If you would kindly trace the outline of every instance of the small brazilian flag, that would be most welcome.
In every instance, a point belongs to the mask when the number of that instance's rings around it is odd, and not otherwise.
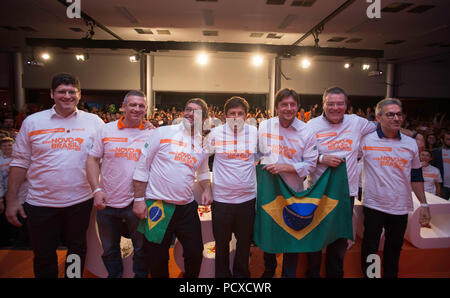
[[[173,213],[175,209],[175,205],[167,203],[161,200],[156,200],[146,199],[147,211],[147,218],[140,221],[137,230],[142,233],[143,233],[147,240],[155,243],[160,244],[163,239],[169,223],[172,217]]]
[[[257,165],[257,194],[254,241],[263,251],[271,253],[310,252],[319,251],[327,245],[340,238],[353,239],[352,214],[350,206],[347,172],[345,163],[341,163],[337,168],[328,168],[312,187],[302,192],[295,192],[283,181],[279,175],[273,175],[262,169],[263,165]]]

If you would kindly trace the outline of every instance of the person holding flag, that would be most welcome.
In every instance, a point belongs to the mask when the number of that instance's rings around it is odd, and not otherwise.
[[[262,169],[273,175],[280,175],[284,182],[296,192],[301,192],[304,188],[304,179],[315,168],[318,155],[315,136],[313,130],[303,122],[297,119],[297,112],[300,105],[299,96],[295,90],[286,88],[278,91],[275,96],[275,106],[279,116],[261,122],[258,132],[259,149],[261,156]],[[282,277],[295,277],[298,257],[297,253],[285,253],[283,256],[283,262]],[[276,255],[269,251],[264,253],[265,270],[262,277],[274,277],[276,266]],[[258,179],[258,201],[260,192],[261,181]],[[257,228],[262,228],[259,224]],[[265,232],[270,233],[267,229]]]
[[[86,162],[87,177],[94,195],[94,206],[97,210],[97,221],[99,234],[103,248],[102,258],[108,273],[108,278],[122,278],[123,268],[120,246],[122,220],[125,220],[128,231],[132,241],[134,250],[133,259],[133,270],[136,278],[146,278],[148,274],[148,257],[144,248],[144,236],[137,231],[139,219],[133,212],[133,184],[132,177],[138,160],[141,154],[144,145],[150,137],[152,132],[144,125],[143,120],[147,110],[146,96],[142,91],[132,90],[126,94],[122,105],[123,115],[120,119],[106,124],[102,129],[98,131]]]
[[[199,276],[203,255],[203,245],[200,220],[198,214],[198,206],[194,198],[193,192],[195,179],[199,181],[202,188],[201,203],[205,205],[210,205],[212,200],[208,156],[203,150],[202,127],[207,117],[207,104],[203,99],[194,98],[187,101],[184,111],[181,124],[160,127],[154,130],[149,142],[145,144],[133,176],[134,192],[134,202],[133,211],[141,220],[137,229],[142,232],[147,240],[144,245],[150,257],[150,273],[152,277],[161,278],[168,278],[169,249],[174,235],[178,238],[183,248],[183,253],[185,269],[184,278],[195,278]]]
[[[325,171],[329,167],[335,168],[345,161],[347,171],[349,194],[350,207],[351,215],[353,212],[354,198],[358,195],[358,183],[357,160],[360,141],[363,136],[376,130],[376,124],[354,114],[345,114],[348,103],[348,98],[346,93],[342,88],[334,86],[326,89],[323,94],[323,114],[309,121],[307,126],[314,131],[315,136],[317,140],[319,156],[316,169],[309,174],[307,181],[310,188]],[[342,278],[344,273],[343,270],[343,263],[348,244],[347,239],[341,238],[326,246],[326,276],[333,278]],[[320,271],[322,255],[322,250],[308,253],[307,257],[308,261],[306,277],[320,277]]]

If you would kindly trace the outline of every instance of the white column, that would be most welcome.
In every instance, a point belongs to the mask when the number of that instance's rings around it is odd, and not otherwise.
[[[146,95],[148,109],[147,111],[147,115],[151,115],[154,107],[154,95],[152,82],[154,73],[153,69],[154,65],[154,56],[150,54],[146,54],[142,56],[140,73],[141,83],[141,90],[143,90]]]
[[[23,58],[22,53],[18,52],[14,52],[14,88],[14,93],[16,110],[19,111],[21,110],[25,103],[25,101],[24,90],[22,82],[23,72]]]
[[[271,112],[271,115],[274,116],[274,105],[276,89],[276,61],[277,57],[273,57],[268,64],[269,70],[268,69],[269,83],[269,93],[267,107]]]

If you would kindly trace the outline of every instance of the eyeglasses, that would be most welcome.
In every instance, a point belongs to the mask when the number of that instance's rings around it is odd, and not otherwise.
[[[390,119],[394,119],[395,116],[397,116],[397,118],[401,118],[403,117],[403,113],[402,112],[396,113],[389,112],[385,114],[386,118]]]
[[[343,107],[345,106],[345,102],[330,103],[326,102],[326,106],[331,107]]]
[[[63,96],[67,94],[67,93],[71,96],[73,96],[80,91],[74,90],[57,90],[59,91],[55,91],[58,95]]]

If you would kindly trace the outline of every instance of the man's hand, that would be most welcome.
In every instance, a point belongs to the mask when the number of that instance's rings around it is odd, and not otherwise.
[[[211,204],[213,200],[211,190],[209,187],[202,192],[201,199],[201,204],[205,206],[207,206]]]
[[[343,162],[344,162],[344,159],[337,156],[331,155],[323,155],[321,163],[326,165],[330,167],[334,167],[334,168],[338,166]]]
[[[155,129],[155,127],[150,121],[144,120],[143,123],[145,129],[149,129],[150,130]]]
[[[292,165],[288,164],[279,164],[273,163],[275,164],[268,164],[266,165],[261,169],[269,171],[270,173],[274,175],[278,174],[282,172],[289,172],[294,173],[296,172],[294,167]]]
[[[429,222],[430,224],[431,218],[431,216],[429,207],[420,207],[419,214],[419,224],[423,227],[430,227]]]
[[[96,193],[95,192],[94,199],[94,207],[98,210],[102,210],[106,207],[107,199],[106,194],[102,191],[104,190],[101,190]]]
[[[8,202],[5,215],[8,221],[8,222],[17,227],[21,227],[22,225],[18,219],[17,214],[19,214],[22,218],[26,218],[27,217],[21,204],[16,200]]]
[[[137,202],[135,201],[133,205],[133,213],[140,219],[145,219],[147,216],[147,206],[145,202],[146,201],[141,201]]]

